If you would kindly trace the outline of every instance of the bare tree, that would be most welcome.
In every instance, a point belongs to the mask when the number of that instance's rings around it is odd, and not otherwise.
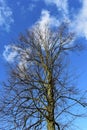
[[[11,125],[12,126],[8,128],[10,129],[15,130],[21,129],[22,130],[46,130],[44,129],[51,130],[66,130],[73,127],[72,126],[73,121],[76,117],[80,117],[84,115],[83,114],[81,110],[80,112],[82,106],[82,110],[85,109],[86,103],[85,94],[80,92],[76,86],[75,87],[75,82],[76,78],[73,73],[72,75],[71,69],[68,64],[69,64],[68,60],[70,52],[73,51],[73,52],[81,48],[80,47],[80,46],[73,42],[74,38],[74,34],[70,32],[66,24],[63,23],[59,28],[50,28],[47,24],[43,30],[38,24],[30,30],[27,32],[26,36],[21,34],[20,39],[16,45],[15,44],[11,46],[12,49],[17,52],[17,55],[12,65],[11,66],[8,83],[5,84],[5,95],[3,99],[2,100],[2,105],[3,109],[1,109],[1,115],[3,115],[4,116],[0,118],[8,123],[8,121]]]

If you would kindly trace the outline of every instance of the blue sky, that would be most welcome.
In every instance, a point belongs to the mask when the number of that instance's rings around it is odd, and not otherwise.
[[[16,55],[16,54],[13,49],[12,51],[10,48],[13,42],[17,40],[18,36],[21,32],[24,33],[25,33],[26,29],[28,29],[35,25],[38,21],[44,28],[44,25],[47,21],[50,25],[51,26],[59,26],[59,25],[62,21],[66,21],[70,23],[70,31],[75,32],[76,36],[78,42],[85,43],[86,45],[87,41],[87,0],[0,0],[0,82],[4,81],[6,79],[7,71],[7,65],[6,67],[7,62],[11,64],[14,59],[14,58]],[[79,85],[82,90],[87,89],[87,50],[85,51],[83,53],[83,51],[77,54],[76,53],[72,55],[71,59],[71,63],[74,68],[80,73],[80,77],[78,83],[78,87]],[[87,119],[78,122],[80,122],[80,126],[81,130],[86,130],[87,128]]]

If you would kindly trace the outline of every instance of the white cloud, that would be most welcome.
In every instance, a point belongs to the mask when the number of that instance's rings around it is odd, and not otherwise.
[[[48,39],[50,35],[49,34],[51,33],[49,29],[51,26],[51,28],[54,27],[58,27],[60,24],[59,20],[54,16],[50,15],[50,12],[46,10],[42,10],[40,18],[33,27],[34,31],[34,33],[36,37],[39,41],[39,42],[43,48],[44,50],[44,46],[45,47],[48,45],[43,44],[47,42],[44,42],[42,42],[42,40],[43,38],[43,41],[44,41],[45,38],[45,40],[46,41],[46,39]],[[41,38],[39,36],[37,32],[38,29],[40,32],[42,39]],[[50,47],[50,45],[48,46],[49,47]]]
[[[62,16],[63,16],[63,18],[68,20],[69,19],[68,16],[69,12],[68,5],[68,0],[42,0],[44,1],[46,5],[55,5],[56,6],[58,11],[60,11]],[[41,1],[39,0],[31,0],[35,2]]]
[[[66,0],[43,0],[46,2],[44,3],[51,4],[55,4],[57,6],[58,10],[60,10],[64,12],[66,14],[68,14],[68,1]]]
[[[29,54],[31,53],[30,49],[26,48],[28,49],[24,50],[23,49],[18,47],[19,46],[13,45],[7,45],[4,47],[5,49],[3,53],[3,56],[6,61],[10,63],[14,63],[15,59],[17,64],[18,62],[18,65],[21,71],[25,70],[23,69],[26,68],[27,68],[27,63],[28,65],[27,59],[29,58]]]
[[[50,15],[50,12],[46,10],[42,10],[41,15],[41,17],[39,21],[38,22],[40,26],[41,29],[44,30],[46,25],[53,26],[59,26],[60,22],[59,21],[56,17]]]
[[[28,49],[24,50],[23,49],[18,47],[14,45],[8,45],[4,47],[6,48],[5,49],[3,53],[3,56],[6,61],[10,63],[14,63],[16,61],[17,64],[19,68],[19,72],[21,73],[19,73],[22,78],[26,77],[25,76],[25,69],[26,69],[29,62],[28,63],[27,58],[29,58],[29,55],[27,55],[31,52],[30,49],[26,48]]]
[[[87,0],[79,0],[79,1],[82,5],[82,6],[79,10],[77,14],[73,14],[73,16],[74,17],[70,18],[69,1],[70,0],[42,0],[46,3],[44,4],[50,5],[54,4],[57,8],[57,9],[60,13],[59,14],[59,18],[57,18],[53,16],[50,15],[49,11],[42,11],[42,16],[40,20],[41,20],[40,22],[43,28],[44,28],[43,25],[44,24],[48,21],[49,24],[50,22],[50,25],[54,25],[53,24],[57,25],[59,22],[59,20],[61,24],[62,21],[66,21],[70,23],[71,21],[71,25],[72,31],[74,31],[78,36],[83,37],[85,37],[87,40]],[[39,0],[32,0],[35,1],[41,1]]]
[[[79,0],[79,1],[82,5],[82,6],[79,10],[78,14],[75,14],[73,19],[71,18],[72,19],[69,18],[70,14],[69,7],[69,3],[68,2],[70,1],[66,0],[62,0],[64,1],[58,0],[44,0],[46,4],[55,4],[59,12],[60,10],[61,12],[61,14],[59,20],[60,20],[64,21],[63,20],[70,22],[71,22],[71,27],[74,32],[79,36],[81,37],[85,37],[87,40],[87,0]],[[57,20],[58,22],[58,19],[56,19]],[[53,21],[55,21],[54,19]]]
[[[5,49],[3,53],[3,57],[4,57],[6,61],[11,62],[13,62],[15,57],[16,57],[18,53],[17,52],[14,48],[13,50],[14,46],[8,45],[4,47],[6,48]]]
[[[0,28],[4,30],[9,31],[10,29],[11,24],[15,21],[13,19],[12,16],[12,11],[10,7],[8,7],[5,0],[0,0]]]
[[[82,2],[82,7],[77,15],[75,15],[74,20],[72,22],[72,26],[73,30],[77,33],[77,35],[85,37],[87,40],[87,0],[80,1]]]

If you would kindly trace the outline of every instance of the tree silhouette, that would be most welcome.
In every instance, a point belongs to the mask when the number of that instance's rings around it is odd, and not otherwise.
[[[39,24],[35,25],[32,29],[28,30],[26,35],[21,34],[19,38],[18,44],[13,44],[10,48],[17,52],[17,56],[14,59],[14,61],[10,69],[8,83],[5,84],[5,95],[2,100],[1,115],[1,119],[5,122],[7,122],[5,128],[11,129],[14,130],[18,129],[23,130],[46,130],[44,129],[51,130],[66,130],[72,127],[71,123],[73,123],[73,120],[77,117],[83,116],[83,115],[82,111],[77,111],[82,108],[81,107],[85,109],[86,103],[85,94],[87,93],[80,93],[80,92],[76,86],[74,81],[76,78],[72,72],[69,66],[68,58],[70,53],[75,51],[81,49],[81,46],[73,42],[74,38],[74,34],[70,32],[68,27],[67,24],[63,23],[59,28],[51,28],[47,25],[45,25],[45,28],[40,28]],[[9,127],[8,125],[10,122],[11,126]]]

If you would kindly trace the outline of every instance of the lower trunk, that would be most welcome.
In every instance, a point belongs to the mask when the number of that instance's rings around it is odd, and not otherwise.
[[[55,130],[55,124],[54,121],[55,123],[54,118],[54,102],[53,95],[53,91],[52,87],[49,87],[48,92],[48,113],[47,126],[47,130]]]
[[[54,118],[54,92],[53,91],[54,87],[52,79],[52,73],[50,72],[48,72],[48,79],[47,92],[47,103],[48,101],[47,111],[48,115],[47,113],[47,130],[55,130],[55,124],[54,121],[55,123]]]
[[[47,120],[47,130],[55,130],[55,126],[54,121],[51,121]]]

